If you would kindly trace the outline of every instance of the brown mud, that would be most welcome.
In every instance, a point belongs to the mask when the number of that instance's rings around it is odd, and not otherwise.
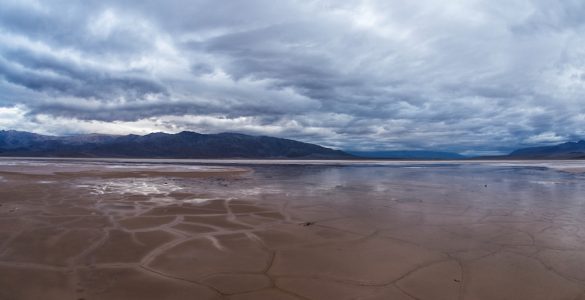
[[[585,217],[581,179],[553,171],[522,171],[506,169],[388,169],[351,167],[301,166],[225,167],[193,169],[154,166],[148,169],[114,168],[80,163],[65,166],[49,163],[44,165],[0,166],[0,299],[92,300],[97,299],[375,299],[435,300],[446,299],[562,299],[585,300]]]

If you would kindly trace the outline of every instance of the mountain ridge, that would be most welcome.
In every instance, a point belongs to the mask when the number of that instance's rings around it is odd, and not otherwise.
[[[567,142],[555,145],[521,148],[511,152],[505,157],[523,159],[585,159],[585,140],[581,140],[576,142]]]
[[[378,159],[421,159],[442,160],[459,159],[463,159],[467,157],[454,152],[439,151],[417,150],[390,150],[388,151],[344,151],[350,154],[365,158]]]
[[[162,158],[308,158],[331,159],[353,158],[353,156],[342,151],[293,140],[266,136],[255,136],[237,133],[202,134],[197,132],[185,131],[174,134],[156,132],[144,135],[118,135],[96,134],[61,136],[44,135],[22,131],[2,130],[0,134],[0,156],[71,157],[111,157]]]
[[[294,140],[267,136],[257,136],[231,132],[212,134],[205,134],[189,131],[174,133],[155,132],[143,135],[130,134],[124,135],[101,134],[97,133],[64,136],[46,135],[23,131],[9,130],[0,130],[0,156],[63,157],[101,157],[124,158],[251,158],[261,159],[265,158],[308,159],[432,159],[440,160],[451,159],[489,159],[518,159],[522,160],[539,159],[585,159],[585,140],[554,145],[522,148],[515,150],[506,155],[492,156],[466,157],[456,153],[424,150],[372,151],[342,151]]]

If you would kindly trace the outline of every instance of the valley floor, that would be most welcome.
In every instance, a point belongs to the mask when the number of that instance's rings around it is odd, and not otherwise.
[[[255,299],[393,299],[397,300],[486,299],[566,299],[585,300],[585,173],[585,164],[578,162],[533,162],[529,163],[485,162],[304,163],[237,161],[160,161],[1,159],[0,164],[0,299],[92,300],[97,299]]]

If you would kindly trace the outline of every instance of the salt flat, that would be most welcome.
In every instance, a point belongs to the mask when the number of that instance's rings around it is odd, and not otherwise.
[[[585,174],[581,174],[585,164],[579,161],[456,161],[450,162],[324,161],[176,160],[75,159],[4,159],[0,164],[0,299],[389,299],[585,299]]]

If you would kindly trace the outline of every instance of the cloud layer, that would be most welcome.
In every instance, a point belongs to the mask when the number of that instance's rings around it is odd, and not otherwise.
[[[202,132],[234,131],[292,138],[344,149],[436,149],[475,153],[493,153],[527,145],[553,143],[585,136],[585,2],[579,0],[557,1],[540,0],[408,1],[369,0],[355,1],[314,0],[186,1],[70,1],[0,0],[0,127],[58,134],[89,132],[122,133],[192,130]]]

